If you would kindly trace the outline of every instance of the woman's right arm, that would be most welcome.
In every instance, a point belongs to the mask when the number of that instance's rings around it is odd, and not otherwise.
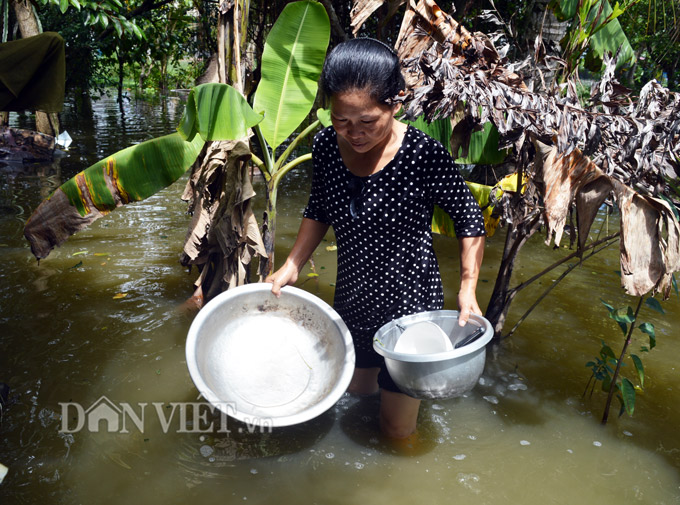
[[[297,280],[299,273],[311,256],[327,232],[329,225],[322,222],[307,218],[303,218],[296,240],[290,253],[285,262],[281,267],[266,278],[265,282],[272,282],[272,293],[279,297],[282,286],[294,284]]]

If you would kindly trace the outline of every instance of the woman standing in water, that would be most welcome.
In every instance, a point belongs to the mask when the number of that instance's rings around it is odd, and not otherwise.
[[[338,267],[334,307],[347,325],[353,337],[356,353],[356,368],[348,391],[362,395],[381,391],[380,428],[389,437],[405,438],[415,431],[420,401],[401,393],[387,372],[383,358],[372,349],[374,333],[387,322],[405,315],[442,308],[444,300],[440,274],[432,243],[431,224],[433,208],[436,203],[452,217],[460,246],[461,262],[461,281],[457,299],[460,312],[459,324],[464,325],[471,313],[481,314],[475,293],[484,248],[484,227],[481,211],[445,148],[422,132],[395,119],[401,106],[392,101],[406,88],[398,58],[392,49],[377,40],[362,38],[340,43],[325,60],[320,82],[322,91],[330,103],[332,125],[316,135],[313,147],[313,177],[311,193],[295,243],[283,266],[266,279],[273,283],[272,292],[278,296],[282,286],[295,283],[301,270],[323,238],[329,227],[333,225],[338,247]]]

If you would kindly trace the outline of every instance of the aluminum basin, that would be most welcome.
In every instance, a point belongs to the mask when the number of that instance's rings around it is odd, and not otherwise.
[[[458,326],[458,311],[446,310],[437,310],[406,316],[388,323],[379,329],[374,338],[373,344],[374,350],[384,357],[388,371],[393,380],[406,395],[422,399],[443,399],[459,396],[471,390],[476,384],[484,369],[487,344],[493,336],[493,330],[490,322],[481,316],[472,314],[466,325],[462,328]],[[438,324],[451,340],[453,346],[482,326],[485,330],[481,337],[467,345],[448,351],[430,354],[408,354],[395,352],[394,347],[401,333],[409,326],[421,321],[430,321]]]
[[[306,291],[292,287],[283,287],[280,299],[273,296],[270,283],[254,283],[235,288],[218,295],[199,312],[189,330],[186,345],[187,364],[192,380],[203,397],[222,412],[251,425],[270,426],[285,426],[300,423],[316,417],[334,405],[348,387],[354,370],[355,360],[354,348],[350,333],[338,314],[324,301]]]

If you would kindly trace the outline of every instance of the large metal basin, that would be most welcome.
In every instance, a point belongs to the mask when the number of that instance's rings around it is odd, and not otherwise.
[[[419,399],[441,399],[459,396],[471,390],[476,384],[484,369],[487,344],[493,336],[493,330],[490,322],[481,316],[473,314],[463,328],[458,326],[458,311],[446,310],[437,310],[406,316],[395,320],[381,327],[375,335],[373,345],[375,350],[385,358],[386,365],[392,379],[405,394]],[[409,354],[394,352],[394,348],[398,338],[408,326],[421,321],[430,321],[438,324],[449,337],[454,345],[481,327],[485,328],[483,335],[468,345],[448,351],[430,354]]]
[[[215,297],[197,315],[190,328],[186,344],[187,365],[194,384],[205,399],[226,414],[253,425],[282,426],[300,423],[316,417],[334,405],[348,387],[354,370],[355,360],[354,348],[350,333],[338,314],[324,301],[305,291],[292,287],[283,287],[280,299],[271,294],[271,283],[257,283],[234,288]]]

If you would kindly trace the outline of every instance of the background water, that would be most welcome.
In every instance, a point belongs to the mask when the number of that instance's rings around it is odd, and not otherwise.
[[[485,373],[476,388],[463,398],[423,403],[417,438],[405,444],[384,440],[377,431],[377,400],[346,395],[329,412],[308,423],[264,433],[228,418],[228,434],[214,428],[203,434],[171,404],[199,401],[185,364],[184,345],[191,318],[178,309],[191,292],[196,272],[188,272],[177,263],[189,220],[181,195],[187,176],[148,200],[120,209],[76,235],[37,265],[23,236],[23,225],[37,204],[62,182],[100,158],[130,144],[173,131],[183,109],[182,100],[176,97],[156,102],[126,102],[124,117],[112,99],[69,103],[61,121],[75,141],[67,156],[48,166],[0,167],[0,380],[12,388],[10,405],[3,409],[0,425],[0,460],[10,471],[0,489],[0,503],[171,503],[204,501],[226,503],[404,503],[423,502],[557,504],[590,503],[674,504],[680,502],[680,380],[675,359],[680,353],[678,296],[664,303],[665,316],[644,307],[639,319],[655,324],[658,346],[643,356],[647,376],[633,417],[618,417],[615,403],[608,427],[599,426],[605,397],[600,391],[582,399],[589,372],[584,364],[598,353],[603,338],[619,353],[623,338],[599,299],[618,307],[636,304],[619,289],[617,245],[581,266],[557,287],[512,337],[489,349]],[[63,420],[61,403],[72,402],[87,408],[103,396],[118,406],[126,402],[136,413],[146,403],[144,432],[128,422],[127,433],[83,430],[60,434],[62,426],[75,430],[79,413],[72,406]],[[282,261],[293,242],[309,186],[309,166],[287,175],[279,194],[278,263]],[[305,269],[298,285],[332,302],[336,254],[325,249],[334,242],[330,234],[314,256],[317,277],[308,277]],[[542,236],[528,242],[516,263],[516,280],[524,280],[569,252],[544,246]],[[445,282],[447,308],[454,308],[458,269],[456,240],[435,237]],[[504,239],[502,230],[488,241],[477,297],[484,308],[490,296]],[[560,272],[521,292],[513,305],[506,331]],[[12,115],[15,126],[27,125],[29,119]],[[263,187],[258,183],[258,208],[262,208]],[[638,331],[633,350],[645,342]],[[597,226],[616,228],[602,217]],[[633,378],[630,359],[624,373]]]

